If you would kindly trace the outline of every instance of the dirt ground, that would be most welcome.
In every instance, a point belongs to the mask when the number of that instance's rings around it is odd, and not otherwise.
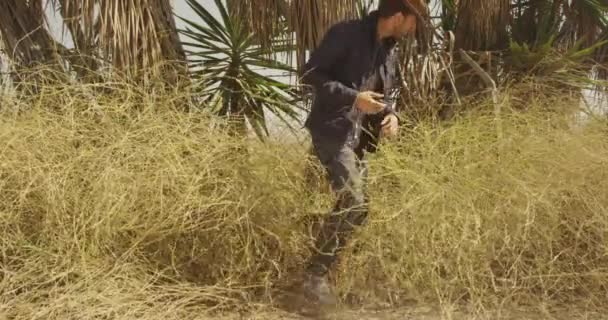
[[[568,320],[573,319],[580,320],[608,320],[608,313],[593,311],[587,311],[580,309],[564,307],[564,308],[548,310],[540,306],[534,310],[520,310],[487,312],[481,315],[468,314],[461,312],[457,312],[430,307],[413,307],[405,309],[383,310],[350,310],[342,308],[333,312],[320,317],[306,317],[281,311],[262,311],[252,314],[226,315],[215,318],[222,320],[303,320],[311,319],[330,320],[352,320],[356,319],[367,320]]]

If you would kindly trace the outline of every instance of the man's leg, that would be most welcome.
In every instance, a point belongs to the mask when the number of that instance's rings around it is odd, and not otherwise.
[[[367,217],[367,206],[364,188],[364,181],[366,173],[366,165],[360,161],[352,147],[342,144],[333,144],[322,139],[313,138],[314,152],[326,169],[333,190],[338,198],[333,211],[324,221],[319,235],[316,240],[315,251],[308,263],[306,276],[300,288],[303,300],[296,299],[296,305],[301,313],[313,315],[323,311],[324,307],[334,305],[337,301],[330,288],[327,278],[328,271],[336,260],[338,252],[345,247],[347,241],[356,227],[364,223]]]
[[[367,203],[363,188],[364,177],[362,169],[358,163],[358,160],[352,161],[349,159],[344,163],[345,158],[349,158],[355,154],[351,151],[349,152],[341,153],[341,159],[337,160],[335,164],[328,168],[327,170],[332,180],[332,186],[336,195],[337,200],[333,210],[329,216],[324,220],[319,234],[316,240],[315,247],[316,252],[312,257],[307,271],[320,276],[324,276],[334,264],[337,258],[338,253],[346,246],[347,242],[355,228],[364,224],[367,219]],[[336,184],[340,188],[335,188]]]
[[[342,250],[356,227],[362,225],[367,219],[367,201],[364,190],[366,166],[360,160],[353,149],[348,144],[334,149],[331,145],[315,144],[315,150],[319,158],[326,169],[333,189],[337,197],[337,201],[333,211],[324,221],[315,246],[316,253],[312,256],[308,268],[309,273],[319,276],[325,276],[336,260],[338,252]]]

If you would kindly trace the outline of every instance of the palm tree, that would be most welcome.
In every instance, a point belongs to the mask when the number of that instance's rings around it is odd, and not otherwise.
[[[193,49],[188,50],[191,74],[195,82],[198,93],[204,105],[212,107],[217,114],[228,117],[232,123],[233,133],[241,135],[246,133],[246,123],[250,124],[260,138],[268,134],[266,123],[266,112],[270,112],[282,119],[287,125],[298,121],[297,104],[299,98],[295,88],[261,73],[262,68],[267,73],[278,73],[288,77],[292,76],[295,70],[288,64],[279,61],[281,51],[288,54],[293,48],[289,40],[281,36],[268,39],[264,46],[239,15],[231,15],[227,6],[220,0],[214,0],[222,19],[217,19],[202,5],[196,0],[187,0],[188,4],[204,24],[184,19],[188,28],[180,31],[190,40],[184,43]]]
[[[175,25],[175,20],[169,0],[7,0],[0,3],[0,37],[6,52],[14,53],[10,59],[26,68],[36,63],[42,65],[53,64],[62,68],[59,73],[67,78],[69,69],[75,71],[81,81],[100,81],[99,72],[109,70],[105,75],[121,74],[138,82],[161,79],[173,84],[191,76],[198,80],[201,97],[203,102],[216,107],[219,114],[228,116],[239,123],[239,132],[243,132],[247,120],[261,137],[268,133],[265,122],[265,112],[272,112],[289,124],[298,119],[296,102],[299,98],[294,88],[259,72],[262,67],[289,74],[295,71],[288,64],[275,61],[271,55],[280,52],[293,50],[288,40],[276,39],[262,40],[246,30],[245,24],[229,18],[225,13],[222,18],[222,32],[215,28],[205,34],[205,27],[196,26],[183,33],[203,47],[211,42],[200,41],[209,35],[213,40],[222,39],[219,43],[212,44],[211,48],[221,47],[220,54],[230,51],[228,56],[217,59],[210,59],[209,52],[191,52],[193,72],[187,73],[186,56]],[[64,48],[52,38],[44,23],[43,3],[50,3],[61,14],[65,26],[74,43],[74,49]],[[206,19],[214,27],[217,21]]]
[[[59,66],[63,69],[69,65],[83,77],[88,73],[95,73],[102,65],[111,66],[114,73],[121,73],[139,81],[149,78],[163,79],[170,83],[179,83],[186,75],[185,53],[180,43],[171,6],[169,0],[2,0],[0,4],[0,32],[5,50],[16,66],[29,67],[38,64]],[[73,40],[75,50],[69,50],[54,40],[45,26],[44,2],[49,2],[58,9]]]
[[[437,32],[433,44],[444,43],[433,47],[433,53],[439,56],[449,47],[449,37],[443,37],[450,30],[455,36],[454,49],[463,49],[467,51],[493,53],[493,63],[482,63],[494,76],[498,75],[498,66],[508,64],[510,60],[502,59],[516,53],[510,51],[512,43],[528,46],[532,50],[543,47],[550,41],[552,49],[569,51],[576,48],[583,49],[589,47],[608,36],[608,0],[434,0],[440,7],[436,29],[443,32]],[[251,27],[261,35],[277,34],[272,21],[287,21],[290,31],[294,33],[297,47],[298,65],[302,65],[306,52],[314,47],[329,25],[345,18],[353,18],[357,16],[357,3],[369,4],[370,1],[353,1],[346,0],[332,1],[296,0],[242,0],[241,5],[246,7]],[[407,67],[405,76],[411,80],[409,85],[427,84],[428,88],[422,88],[427,91],[438,81],[430,81],[421,69]],[[422,69],[427,70],[451,70],[434,61],[434,67],[427,63]],[[464,75],[461,79],[472,79],[476,76],[467,76],[470,68],[455,68],[456,74]],[[604,62],[605,50],[595,49],[595,61]],[[480,88],[475,85],[467,89],[460,87],[462,91],[478,92]],[[446,78],[444,72],[436,71],[432,76]],[[412,60],[404,59],[404,63]]]
[[[307,0],[228,0],[228,3],[238,3],[241,16],[246,18],[249,27],[261,40],[262,45],[268,47],[269,41],[277,34],[283,31],[285,22],[290,35],[295,37],[295,46],[297,62],[297,67],[301,70],[306,58],[306,52],[314,48],[318,45],[327,29],[336,22],[346,19],[356,18],[360,12],[361,3],[370,1],[354,0],[335,0],[329,1]]]
[[[0,2],[0,31],[2,43],[7,57],[12,60],[14,66],[18,72],[15,72],[15,80],[19,83],[23,74],[19,71],[41,65],[49,65],[57,68],[61,68],[61,60],[58,51],[60,45],[56,43],[45,27],[45,18],[42,1],[6,0]]]
[[[606,18],[608,11],[608,1],[602,0],[442,0],[441,27],[446,31],[453,31],[455,35],[455,48],[480,53],[481,66],[499,81],[506,81],[518,75],[556,76],[550,72],[558,69],[558,65],[576,68],[578,72],[587,72],[598,62],[604,62],[605,52],[602,41],[608,34],[608,22]],[[486,88],[476,74],[472,73],[469,65],[457,60],[454,68],[457,76],[456,83],[460,94],[475,94]],[[538,66],[544,60],[553,60],[553,65]]]
[[[72,36],[77,56],[92,57],[97,57],[98,62],[90,59],[84,61],[84,67],[95,69],[100,61],[109,61],[115,72],[119,72],[137,80],[153,75],[157,78],[161,78],[171,83],[177,83],[186,74],[185,61],[185,52],[181,46],[176,28],[170,0],[49,0],[60,10],[67,28]]]
[[[481,51],[503,49],[508,46],[508,38],[507,29],[510,19],[510,5],[511,0],[460,0],[458,3],[458,13],[455,31],[456,41],[456,48],[468,50]]]

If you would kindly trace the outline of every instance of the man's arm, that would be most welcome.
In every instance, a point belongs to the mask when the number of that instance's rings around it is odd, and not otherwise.
[[[302,82],[313,87],[317,95],[328,98],[327,108],[342,108],[346,106],[353,106],[357,97],[358,91],[330,78],[331,69],[343,59],[348,49],[348,42],[353,40],[349,38],[348,25],[344,24],[339,24],[330,28],[327,32],[318,48],[312,52],[311,56],[304,69],[304,74]]]

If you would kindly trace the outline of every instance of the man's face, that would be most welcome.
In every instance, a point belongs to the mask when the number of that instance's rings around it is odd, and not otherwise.
[[[398,38],[402,38],[407,36],[411,34],[415,34],[416,30],[417,20],[416,16],[412,14],[408,14],[398,13],[392,17],[393,21],[393,29],[394,37]]]

